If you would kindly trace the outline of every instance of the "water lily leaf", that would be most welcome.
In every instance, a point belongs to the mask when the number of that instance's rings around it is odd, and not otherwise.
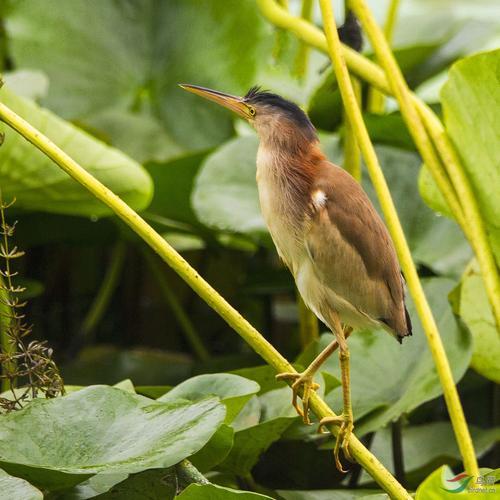
[[[158,401],[174,401],[177,399],[186,399],[192,401],[196,401],[211,395],[218,396],[225,405],[227,409],[225,423],[230,423],[238,414],[249,399],[260,390],[260,386],[255,382],[237,375],[222,373],[216,374],[206,374],[193,377],[183,382],[159,398]]]
[[[500,126],[498,111],[500,107],[500,92],[497,69],[500,62],[500,49],[482,54],[475,55],[462,60],[455,64],[450,71],[449,81],[444,85],[441,93],[445,125],[448,133],[463,161],[464,167],[477,197],[481,212],[489,228],[490,239],[500,265],[500,201],[497,188],[500,184],[500,159],[497,154],[498,137],[497,132]]]
[[[412,301],[408,299],[408,309],[413,322],[413,336],[406,339],[401,346],[384,331],[365,331],[355,332],[348,340],[351,355],[351,391],[356,430],[358,435],[378,429],[390,421],[443,393],[428,346]],[[472,353],[472,345],[469,331],[459,327],[446,297],[455,283],[451,280],[440,278],[424,279],[424,288],[437,322],[454,376],[454,380],[458,381],[464,374],[469,364]],[[331,334],[324,334],[321,339],[304,353],[297,361],[306,366],[318,352],[333,340]],[[341,411],[342,406],[341,387],[328,393],[326,400],[334,410]],[[339,378],[338,357],[334,355],[328,359],[321,369]]]
[[[233,129],[231,115],[215,106],[183,91],[176,84],[183,82],[199,84],[236,94],[244,92],[254,81],[256,62],[261,59],[266,42],[262,20],[251,0],[207,0],[201,10],[197,1],[165,2],[158,0],[120,0],[113,2],[78,0],[61,4],[56,0],[50,0],[42,6],[38,1],[14,2],[6,20],[10,54],[16,66],[43,70],[50,79],[49,93],[44,103],[63,117],[85,123],[87,118],[111,109],[154,117],[164,130],[162,137],[168,136],[174,150],[201,150],[219,143],[228,138]],[[74,19],[86,19],[87,23],[75,23]],[[144,159],[148,152],[144,147],[140,153]],[[158,154],[156,147],[150,159]],[[243,65],[241,57],[243,52],[246,57]],[[116,121],[110,127],[115,130]],[[101,131],[107,133],[107,125]]]
[[[497,68],[500,63],[500,49],[467,57],[453,65],[449,73],[449,78],[441,93],[445,127],[461,158],[466,173],[477,199],[482,216],[487,226],[489,238],[498,263],[500,264],[500,203],[496,187],[500,184],[500,162],[497,149],[498,140],[497,131],[500,126],[498,111],[500,103]],[[444,213],[450,213],[444,200],[436,194],[437,189],[428,173],[423,173],[420,186],[425,199],[436,209]]]
[[[236,490],[213,484],[198,484],[192,483],[183,492],[175,498],[179,500],[260,500],[266,499],[271,500],[273,499],[269,496],[251,492]]]
[[[155,192],[151,203],[148,209],[148,214],[153,214],[185,223],[196,226],[200,225],[198,220],[190,204],[190,199],[195,177],[199,169],[202,162],[208,153],[204,152],[191,154],[181,156],[169,162],[149,162],[146,167],[154,182]]]
[[[296,418],[296,413],[290,410],[290,399],[289,392],[285,388],[267,392],[265,396],[271,395],[271,398],[259,397],[259,408],[261,420],[258,424],[243,428],[239,427],[235,433],[233,446],[227,457],[217,468],[223,471],[229,471],[240,476],[244,476],[250,472],[260,457],[275,441],[279,440],[281,436]],[[272,398],[272,394],[281,401],[275,406]],[[278,393],[275,391],[283,391]]]
[[[0,131],[5,132],[5,141],[0,150],[0,181],[4,198],[8,200],[15,197],[17,209],[48,212],[71,215],[94,216],[109,215],[112,211],[71,178],[42,153],[18,134],[2,123],[0,127]],[[0,101],[8,106],[41,132],[46,135],[88,171],[136,210],[144,209],[149,203],[152,195],[152,183],[148,174],[141,166],[121,152],[109,147],[29,100],[17,96],[5,86],[0,91]]]
[[[134,473],[151,468],[163,468],[168,467],[193,454],[206,444],[224,419],[225,409],[216,398],[209,398],[195,403],[180,401],[166,403],[158,402],[114,388],[105,386],[91,386],[63,397],[49,400],[36,400],[24,409],[0,417],[0,465],[7,471],[29,480],[34,484],[53,490],[70,487],[83,481],[92,475],[100,473]]]
[[[233,428],[226,424],[222,424],[206,445],[199,451],[190,457],[190,462],[202,473],[207,472],[213,469],[227,457],[233,445],[234,439],[234,432]]]
[[[474,346],[471,362],[471,366],[480,374],[496,383],[500,383],[500,339],[489,301],[486,292],[482,278],[476,264],[467,270],[459,287],[459,303],[457,312],[469,328],[472,334]]]
[[[12,500],[43,500],[43,496],[42,492],[33,486],[27,481],[18,477],[11,476],[4,471],[0,469],[0,489],[2,496],[7,499]]]

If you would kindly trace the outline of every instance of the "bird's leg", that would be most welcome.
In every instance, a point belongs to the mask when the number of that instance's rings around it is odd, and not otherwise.
[[[354,427],[353,422],[353,415],[351,403],[350,384],[350,375],[349,350],[347,345],[345,333],[350,334],[350,331],[344,333],[337,315],[333,318],[334,330],[339,347],[339,359],[341,371],[341,375],[343,395],[343,410],[341,415],[333,417],[325,417],[320,422],[319,430],[328,425],[339,425],[339,430],[336,439],[334,454],[337,469],[342,472],[346,472],[343,468],[339,458],[339,452],[341,447],[348,460],[353,461],[353,460],[348,448],[351,435]]]
[[[338,339],[335,339],[312,361],[305,371],[301,373],[282,373],[277,375],[275,379],[282,380],[292,380],[293,382],[291,386],[293,395],[292,400],[292,404],[298,413],[303,419],[304,423],[310,424],[309,413],[309,400],[311,392],[318,389],[320,385],[313,381],[313,377],[320,367],[326,360],[339,346]],[[303,392],[301,397],[302,401],[302,408],[297,404],[298,392],[302,386]],[[344,338],[349,336],[353,329],[348,328]]]

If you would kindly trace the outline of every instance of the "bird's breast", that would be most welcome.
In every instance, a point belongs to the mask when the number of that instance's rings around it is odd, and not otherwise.
[[[257,160],[257,181],[261,211],[264,219],[279,255],[295,276],[302,259],[307,255],[303,238],[303,221],[302,216],[297,214],[293,193],[288,191],[286,184],[280,176],[280,172],[276,170],[275,164],[276,158],[268,151],[259,149]]]

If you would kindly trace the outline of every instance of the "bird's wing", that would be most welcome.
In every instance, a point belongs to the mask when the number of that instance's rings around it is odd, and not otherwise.
[[[309,229],[306,239],[307,248],[317,274],[327,286],[360,311],[373,319],[384,322],[395,332],[402,336],[406,334],[408,329],[406,322],[403,283],[396,254],[392,242],[385,226],[365,193],[357,182],[346,172],[337,166],[325,161],[311,192],[311,216]]]

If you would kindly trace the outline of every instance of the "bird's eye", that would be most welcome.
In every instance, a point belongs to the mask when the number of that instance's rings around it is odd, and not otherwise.
[[[255,116],[256,112],[255,108],[251,106],[248,106],[249,113],[251,116]]]

